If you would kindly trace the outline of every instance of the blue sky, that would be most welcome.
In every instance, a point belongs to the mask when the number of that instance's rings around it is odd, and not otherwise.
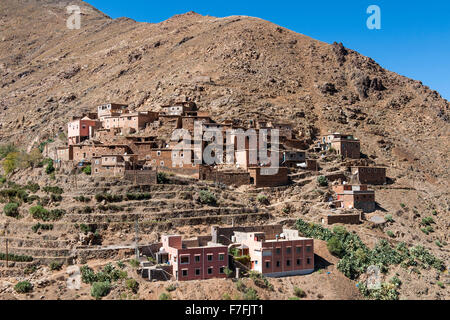
[[[293,1],[275,0],[269,1],[239,0],[179,1],[129,0],[125,1],[101,0],[86,0],[92,5],[113,18],[126,17],[142,22],[158,23],[176,14],[194,11],[200,14],[221,17],[233,15],[244,15],[258,17],[319,40],[330,43],[335,41],[341,42],[346,46],[374,59],[383,67],[400,74],[421,81],[432,89],[436,90],[446,99],[450,101],[450,1],[446,0],[433,1],[403,0],[384,1],[380,0],[335,0],[309,1],[299,0]],[[369,5],[378,5],[381,10],[381,30],[369,30],[365,24],[369,16],[366,11]]]

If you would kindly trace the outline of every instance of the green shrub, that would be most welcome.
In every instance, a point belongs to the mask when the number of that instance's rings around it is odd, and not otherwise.
[[[53,160],[52,162],[48,162],[48,163],[45,169],[45,172],[49,175],[55,172],[55,169],[53,165]]]
[[[1,175],[0,176],[0,184],[3,184],[7,181],[5,177]]]
[[[32,291],[33,287],[31,283],[27,281],[21,281],[16,284],[14,288],[16,292],[21,293],[21,294],[28,293]]]
[[[227,267],[225,267],[224,270],[224,272],[227,278],[230,278],[233,274],[233,270],[232,270]]]
[[[259,300],[259,297],[256,290],[252,288],[248,288],[245,292],[243,297],[245,301],[246,300]]]
[[[97,281],[97,277],[93,269],[86,265],[80,268],[80,270],[82,278],[82,282],[87,284],[91,284]]]
[[[126,199],[129,200],[146,200],[151,199],[151,194],[149,193],[127,193],[126,195]]]
[[[90,197],[86,197],[82,195],[80,196],[74,197],[74,200],[81,202],[85,202],[86,203],[91,201],[91,198]]]
[[[338,238],[337,237],[333,237],[327,241],[327,247],[330,253],[338,257],[342,257],[344,253],[344,250],[342,244]]]
[[[294,287],[294,295],[299,298],[302,298],[306,297],[306,294],[303,289],[296,287]]]
[[[33,261],[33,258],[31,256],[21,255],[17,255],[9,253],[8,256],[8,261],[21,262],[29,262]],[[0,252],[0,260],[6,260],[6,254]]]
[[[160,300],[171,300],[171,298],[170,294],[164,292],[160,294],[159,299]]]
[[[429,226],[430,224],[434,223],[434,221],[433,217],[426,217],[422,219],[421,224],[425,226]]]
[[[121,195],[114,195],[107,193],[103,193],[105,194],[96,194],[95,197],[98,203],[99,202],[105,201],[108,202],[119,202],[123,201],[123,196]]]
[[[211,205],[213,206],[217,204],[217,200],[215,195],[209,191],[207,190],[201,190],[199,193],[199,202],[203,204]]]
[[[394,234],[391,230],[387,230],[389,231],[386,231],[386,234],[390,237],[392,238],[396,236]]]
[[[52,261],[49,266],[52,271],[58,271],[62,269],[63,263],[64,262]]]
[[[407,206],[403,203],[400,203],[401,208],[405,208]]]
[[[30,208],[30,213],[34,219],[39,219],[45,221],[55,221],[61,219],[65,213],[65,210],[61,209],[54,209],[50,211],[49,211],[41,206],[42,205],[38,205]]]
[[[257,198],[256,198],[259,203],[264,205],[268,205],[270,203],[267,196],[263,194],[258,194]]]
[[[19,214],[19,209],[18,211],[19,206],[17,203],[11,202],[9,203],[8,203],[4,206],[3,211],[6,216],[13,217],[17,217]]]
[[[3,145],[0,145],[0,160],[4,159],[8,154],[17,152],[19,150],[12,144],[7,144]]]
[[[139,286],[138,282],[134,279],[127,279],[126,281],[126,285],[128,289],[130,289],[133,293],[137,293],[138,292]]]
[[[389,282],[395,285],[396,287],[400,287],[402,283],[402,282],[397,276],[393,276],[395,277],[391,278]]]
[[[59,194],[63,194],[64,192],[64,191],[61,187],[55,186],[45,186],[43,189],[44,192],[48,193]]]
[[[231,298],[229,294],[228,293],[224,293],[222,297],[222,300],[231,300]]]
[[[110,282],[106,281],[102,282],[95,282],[92,284],[91,291],[91,296],[97,299],[100,299],[108,295],[111,289],[111,285]]]
[[[85,166],[82,170],[82,172],[86,174],[87,175],[91,175],[91,165],[89,165]]]
[[[300,298],[295,296],[293,297],[289,297],[288,300],[300,300]]]
[[[443,284],[441,281],[437,281],[437,285],[441,288],[445,288],[444,282]]]
[[[139,261],[135,259],[131,259],[129,262],[132,267],[137,268],[140,266],[140,262]]]
[[[45,230],[53,230],[53,224],[44,224],[38,223],[32,226],[32,228],[33,232],[37,233],[40,229]]]
[[[169,292],[175,291],[176,290],[176,286],[174,284],[170,284],[167,288],[166,286],[166,290]]]
[[[240,279],[236,281],[236,288],[238,291],[245,292],[246,288],[245,284],[241,281],[243,280],[241,280]]]
[[[162,172],[158,172],[157,175],[157,183],[160,184],[165,184],[169,182],[169,180],[166,173]]]
[[[326,177],[324,176],[319,176],[318,178],[317,176],[317,181],[319,184],[319,185],[324,187],[328,186],[328,181]]]
[[[27,266],[24,270],[24,274],[28,275],[32,274],[37,271],[37,266],[35,265],[30,265],[32,266]]]
[[[35,183],[28,182],[28,184],[24,187],[27,189],[34,193],[35,193],[40,190],[40,188],[39,184]]]
[[[436,240],[435,243],[438,247],[442,247],[443,246],[439,240]]]
[[[62,197],[61,195],[55,194],[51,194],[51,196],[50,197],[53,202],[61,202],[63,198]]]
[[[391,214],[386,214],[385,217],[385,221],[388,222],[394,222],[393,218]]]

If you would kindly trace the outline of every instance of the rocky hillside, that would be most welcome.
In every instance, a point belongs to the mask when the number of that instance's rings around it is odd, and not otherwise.
[[[5,0],[0,3],[0,71],[2,76],[0,86],[0,139],[28,145],[66,128],[65,124],[71,116],[94,108],[98,104],[111,101],[128,103],[134,109],[158,109],[161,104],[186,97],[195,101],[219,119],[259,117],[293,121],[300,133],[307,137],[332,130],[349,131],[361,138],[363,152],[383,163],[409,169],[422,180],[435,185],[448,179],[449,129],[449,103],[419,81],[406,78],[384,69],[371,59],[338,44],[330,45],[280,27],[264,20],[243,16],[220,18],[199,15],[192,12],[177,16],[157,24],[139,23],[127,18],[112,19],[82,1],[69,1],[82,7],[81,30],[68,30],[66,26],[68,1],[47,0],[43,1]]]

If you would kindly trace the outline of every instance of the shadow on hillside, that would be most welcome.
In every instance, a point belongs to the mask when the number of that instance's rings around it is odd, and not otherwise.
[[[387,210],[380,206],[381,205],[377,202],[375,202],[375,210],[378,210],[383,212],[387,212]]]
[[[323,269],[333,264],[331,263],[322,257],[316,254],[314,254],[314,269],[315,271],[321,269]]]

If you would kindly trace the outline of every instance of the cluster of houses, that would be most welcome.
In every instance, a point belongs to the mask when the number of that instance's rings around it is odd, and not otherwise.
[[[144,259],[141,263],[142,273],[148,280],[173,278],[180,281],[205,279],[226,277],[226,269],[245,269],[255,271],[269,277],[275,277],[299,275],[314,272],[314,246],[313,239],[300,237],[297,230],[283,229],[282,225],[266,225],[264,226],[239,226],[227,227],[211,226],[211,236],[204,236],[185,240],[179,235],[163,235],[160,243],[153,244],[142,248],[142,252],[155,258],[156,265],[152,265]]]
[[[273,187],[289,184],[289,171],[295,168],[314,171],[319,170],[317,161],[307,157],[306,149],[310,146],[297,137],[291,124],[250,119],[244,128],[230,119],[217,124],[206,112],[201,112],[194,102],[186,101],[163,106],[161,111],[131,112],[127,105],[109,103],[97,107],[97,111],[73,118],[68,124],[68,145],[57,150],[55,161],[79,167],[90,165],[93,176],[133,179],[141,183],[156,183],[157,172],[161,171],[202,180],[214,181],[229,185],[253,185],[257,187]],[[179,235],[163,235],[160,243],[145,246],[146,254],[156,258],[156,265],[144,261],[140,264],[145,275],[150,279],[171,277],[180,280],[190,280],[226,277],[226,269],[243,267],[271,277],[304,274],[314,271],[314,254],[313,239],[300,237],[298,231],[285,229],[280,225],[245,227],[212,227],[210,236],[200,236],[195,239],[184,239]],[[375,191],[368,189],[368,185],[386,184],[386,167],[353,166],[348,168],[347,178],[332,184],[333,197],[331,202],[335,209],[358,209],[364,213],[376,210]],[[268,164],[250,161],[252,147],[249,142],[252,137],[247,136],[244,144],[239,146],[235,142],[236,137],[227,135],[225,131],[251,128],[257,137],[262,129],[277,129],[279,133],[279,143],[276,150],[277,164],[276,172],[270,175],[264,174]],[[348,159],[360,159],[360,141],[351,134],[331,133],[320,138],[311,150],[318,152],[329,151]],[[212,142],[207,139],[195,137],[195,129],[199,127],[214,128],[222,132],[224,146],[233,145],[222,156],[227,159],[231,154],[234,161],[210,164],[194,161],[198,152],[203,152]],[[322,219],[322,223],[359,223],[361,216],[355,213],[347,214],[329,213]],[[183,129],[191,134],[200,149],[179,147],[183,137],[172,138],[171,133],[177,129]]]
[[[100,176],[127,177],[130,171],[154,179],[154,175],[142,171],[162,171],[203,180],[217,181],[229,185],[253,185],[257,187],[273,187],[288,184],[289,167],[296,167],[308,170],[317,170],[317,163],[312,158],[307,160],[304,141],[296,139],[292,125],[278,122],[250,120],[246,127],[234,124],[231,119],[218,124],[205,112],[200,111],[194,102],[186,101],[161,107],[163,111],[130,112],[127,105],[110,103],[96,107],[98,112],[85,114],[80,117],[74,117],[68,124],[68,145],[57,150],[57,162],[69,162],[77,166],[91,165],[93,175]],[[232,155],[232,163],[223,161],[212,165],[193,160],[212,143],[202,136],[196,145],[200,147],[196,149],[191,145],[181,148],[178,146],[184,137],[174,139],[170,135],[175,129],[184,129],[194,137],[192,144],[196,142],[194,131],[197,125],[203,128],[214,128],[223,133],[223,146],[233,145],[222,158],[226,158]],[[250,143],[252,136],[246,136],[244,144],[240,146],[236,143],[237,136],[227,136],[226,131],[253,129],[253,135],[257,137],[262,129],[277,129],[279,133],[279,143],[275,151],[269,151],[276,153],[277,161],[275,173],[267,174],[268,164],[252,161],[252,155],[255,150]]]

